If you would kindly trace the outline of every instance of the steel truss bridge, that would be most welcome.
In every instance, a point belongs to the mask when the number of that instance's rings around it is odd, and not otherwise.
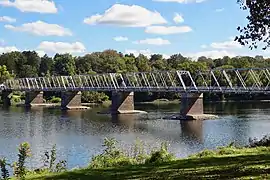
[[[190,93],[266,93],[266,94],[270,93],[270,68],[246,68],[224,69],[219,68],[206,71],[200,71],[199,69],[194,73],[187,71],[180,70],[168,71],[137,72],[119,73],[93,74],[88,75],[62,76],[27,78],[20,78],[8,80],[1,85],[2,90],[13,91],[106,91],[129,92],[167,92]]]

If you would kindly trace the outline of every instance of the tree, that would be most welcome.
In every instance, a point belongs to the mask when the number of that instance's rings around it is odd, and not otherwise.
[[[258,42],[263,42],[261,43],[265,44],[263,48],[264,50],[269,47],[270,47],[270,1],[268,0],[237,0],[243,10],[249,11],[249,15],[247,16],[248,24],[244,27],[240,27],[240,26],[236,29],[240,32],[240,36],[235,37],[235,41],[237,41],[242,45],[248,45],[250,49],[257,48],[258,46]]]
[[[53,68],[54,63],[52,58],[47,56],[48,55],[44,55],[41,59],[41,61],[39,71],[39,75],[42,76],[46,76],[51,75]]]
[[[12,74],[11,76],[10,73],[8,71],[6,66],[4,65],[2,66],[0,66],[0,83],[2,83],[6,81],[8,79],[12,78]]]
[[[170,57],[167,61],[169,67],[173,69],[176,69],[179,65],[179,64],[190,61],[185,57],[180,54],[175,54],[171,56]]]
[[[74,57],[70,54],[56,54],[54,58],[54,62],[55,62],[54,66],[54,70],[57,76],[58,75],[67,75],[65,76],[71,75],[75,75],[75,62]]]
[[[151,67],[149,65],[149,61],[147,57],[142,54],[141,54],[136,58],[135,63],[136,61],[136,65],[138,69],[138,71],[143,72],[151,71]]]

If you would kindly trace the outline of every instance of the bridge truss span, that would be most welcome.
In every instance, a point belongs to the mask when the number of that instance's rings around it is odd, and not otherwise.
[[[168,71],[135,72],[123,73],[113,73],[67,76],[35,77],[37,78],[20,78],[7,80],[3,85],[5,90],[18,91],[104,91],[127,92],[168,92],[191,93],[203,93],[207,92],[228,93],[270,93],[270,68],[257,68],[225,69],[219,68],[206,71],[202,71],[198,70],[194,72],[186,71],[182,70]]]

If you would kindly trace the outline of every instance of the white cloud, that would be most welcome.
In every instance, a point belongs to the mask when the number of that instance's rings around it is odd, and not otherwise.
[[[149,58],[150,58],[152,54],[160,54],[162,53],[155,53],[148,49],[143,50],[139,50],[127,49],[126,51],[125,49],[125,54],[134,54],[135,57],[139,56],[139,54],[142,54],[148,57]],[[163,58],[167,58],[166,59],[170,57],[170,56],[166,54],[162,54],[163,56]]]
[[[242,47],[238,42],[230,40],[231,41],[219,42],[215,42],[211,43],[211,44],[210,46],[215,49],[225,49],[238,48],[242,48]]]
[[[47,53],[44,51],[40,50],[36,50],[37,54],[41,57],[42,57]]]
[[[234,57],[236,56],[236,54],[231,52],[229,52],[225,50],[217,51],[219,50],[213,50],[211,51],[206,51],[191,53],[183,53],[184,56],[193,58],[194,59],[198,59],[199,57],[204,56],[210,58],[216,59],[217,58],[221,58],[225,56]]]
[[[55,3],[51,0],[17,0],[13,1],[7,0],[0,0],[0,5],[10,7],[14,7],[18,9],[23,12],[29,12],[46,13],[57,13],[57,9]]]
[[[36,35],[41,36],[71,36],[72,34],[72,32],[68,29],[61,26],[57,24],[49,24],[45,22],[41,21],[37,21],[35,22],[23,24],[24,25],[20,26],[5,25],[5,28],[15,31],[26,32]]]
[[[16,22],[16,19],[8,16],[4,16],[0,17],[0,22],[5,22],[12,23]]]
[[[120,41],[128,41],[128,38],[126,37],[120,36],[115,37],[113,38],[114,40],[119,42]]]
[[[86,49],[84,45],[80,42],[71,43],[61,42],[54,42],[44,41],[40,43],[40,44],[37,48],[40,52],[40,50],[45,52],[48,53],[81,53],[85,52]]]
[[[215,10],[217,12],[221,12],[225,10],[224,8],[220,8]]]
[[[0,45],[0,54],[14,51],[20,51],[14,46],[3,46],[1,47]]]
[[[177,13],[175,13],[175,15],[173,19],[175,23],[180,23],[184,22],[184,20],[183,16]]]
[[[171,34],[175,34],[191,32],[192,31],[191,27],[187,26],[168,26],[170,27],[162,26],[148,26],[150,27],[146,27],[145,31],[146,33],[155,34],[166,35]]]
[[[129,5],[116,4],[107,10],[106,10],[104,14],[97,14],[90,17],[84,19],[84,23],[93,25],[98,24],[115,25],[119,26],[134,27],[144,27],[157,24],[164,24],[168,22],[157,12],[155,10],[154,12],[147,9],[143,7],[136,5],[129,6]]]
[[[133,42],[136,44],[143,44],[156,45],[158,46],[167,45],[171,44],[169,40],[167,40],[160,38],[151,38],[153,39],[147,38],[149,39],[140,40]]]
[[[207,0],[154,0],[152,1],[163,2],[169,2],[182,3],[186,3],[184,4],[191,3],[200,3],[205,1]]]

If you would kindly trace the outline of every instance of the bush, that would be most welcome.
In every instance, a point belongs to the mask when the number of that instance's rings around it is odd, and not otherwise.
[[[215,155],[216,153],[215,152],[211,150],[206,149],[196,154],[194,157],[201,157],[199,158],[204,157],[210,157]]]
[[[16,104],[21,102],[21,97],[16,95],[14,95],[12,96],[10,101],[12,105]]]
[[[105,138],[103,146],[105,148],[102,154],[96,156],[92,158],[92,160],[89,166],[89,167],[94,168],[101,168],[112,167],[128,165],[136,164],[136,159],[134,159],[125,155],[123,152],[116,147],[117,142],[114,138],[110,138],[110,139]]]
[[[61,103],[61,98],[53,96],[51,100],[48,101],[51,103]]]
[[[103,93],[96,92],[84,91],[82,94],[82,101],[84,102],[97,103],[101,103],[109,100],[109,98],[106,94],[102,92]]]
[[[159,164],[160,163],[167,162],[175,160],[175,156],[172,154],[168,152],[167,144],[166,143],[162,143],[160,150],[152,152],[150,158],[146,160],[145,164],[152,163],[150,164],[155,163]]]

